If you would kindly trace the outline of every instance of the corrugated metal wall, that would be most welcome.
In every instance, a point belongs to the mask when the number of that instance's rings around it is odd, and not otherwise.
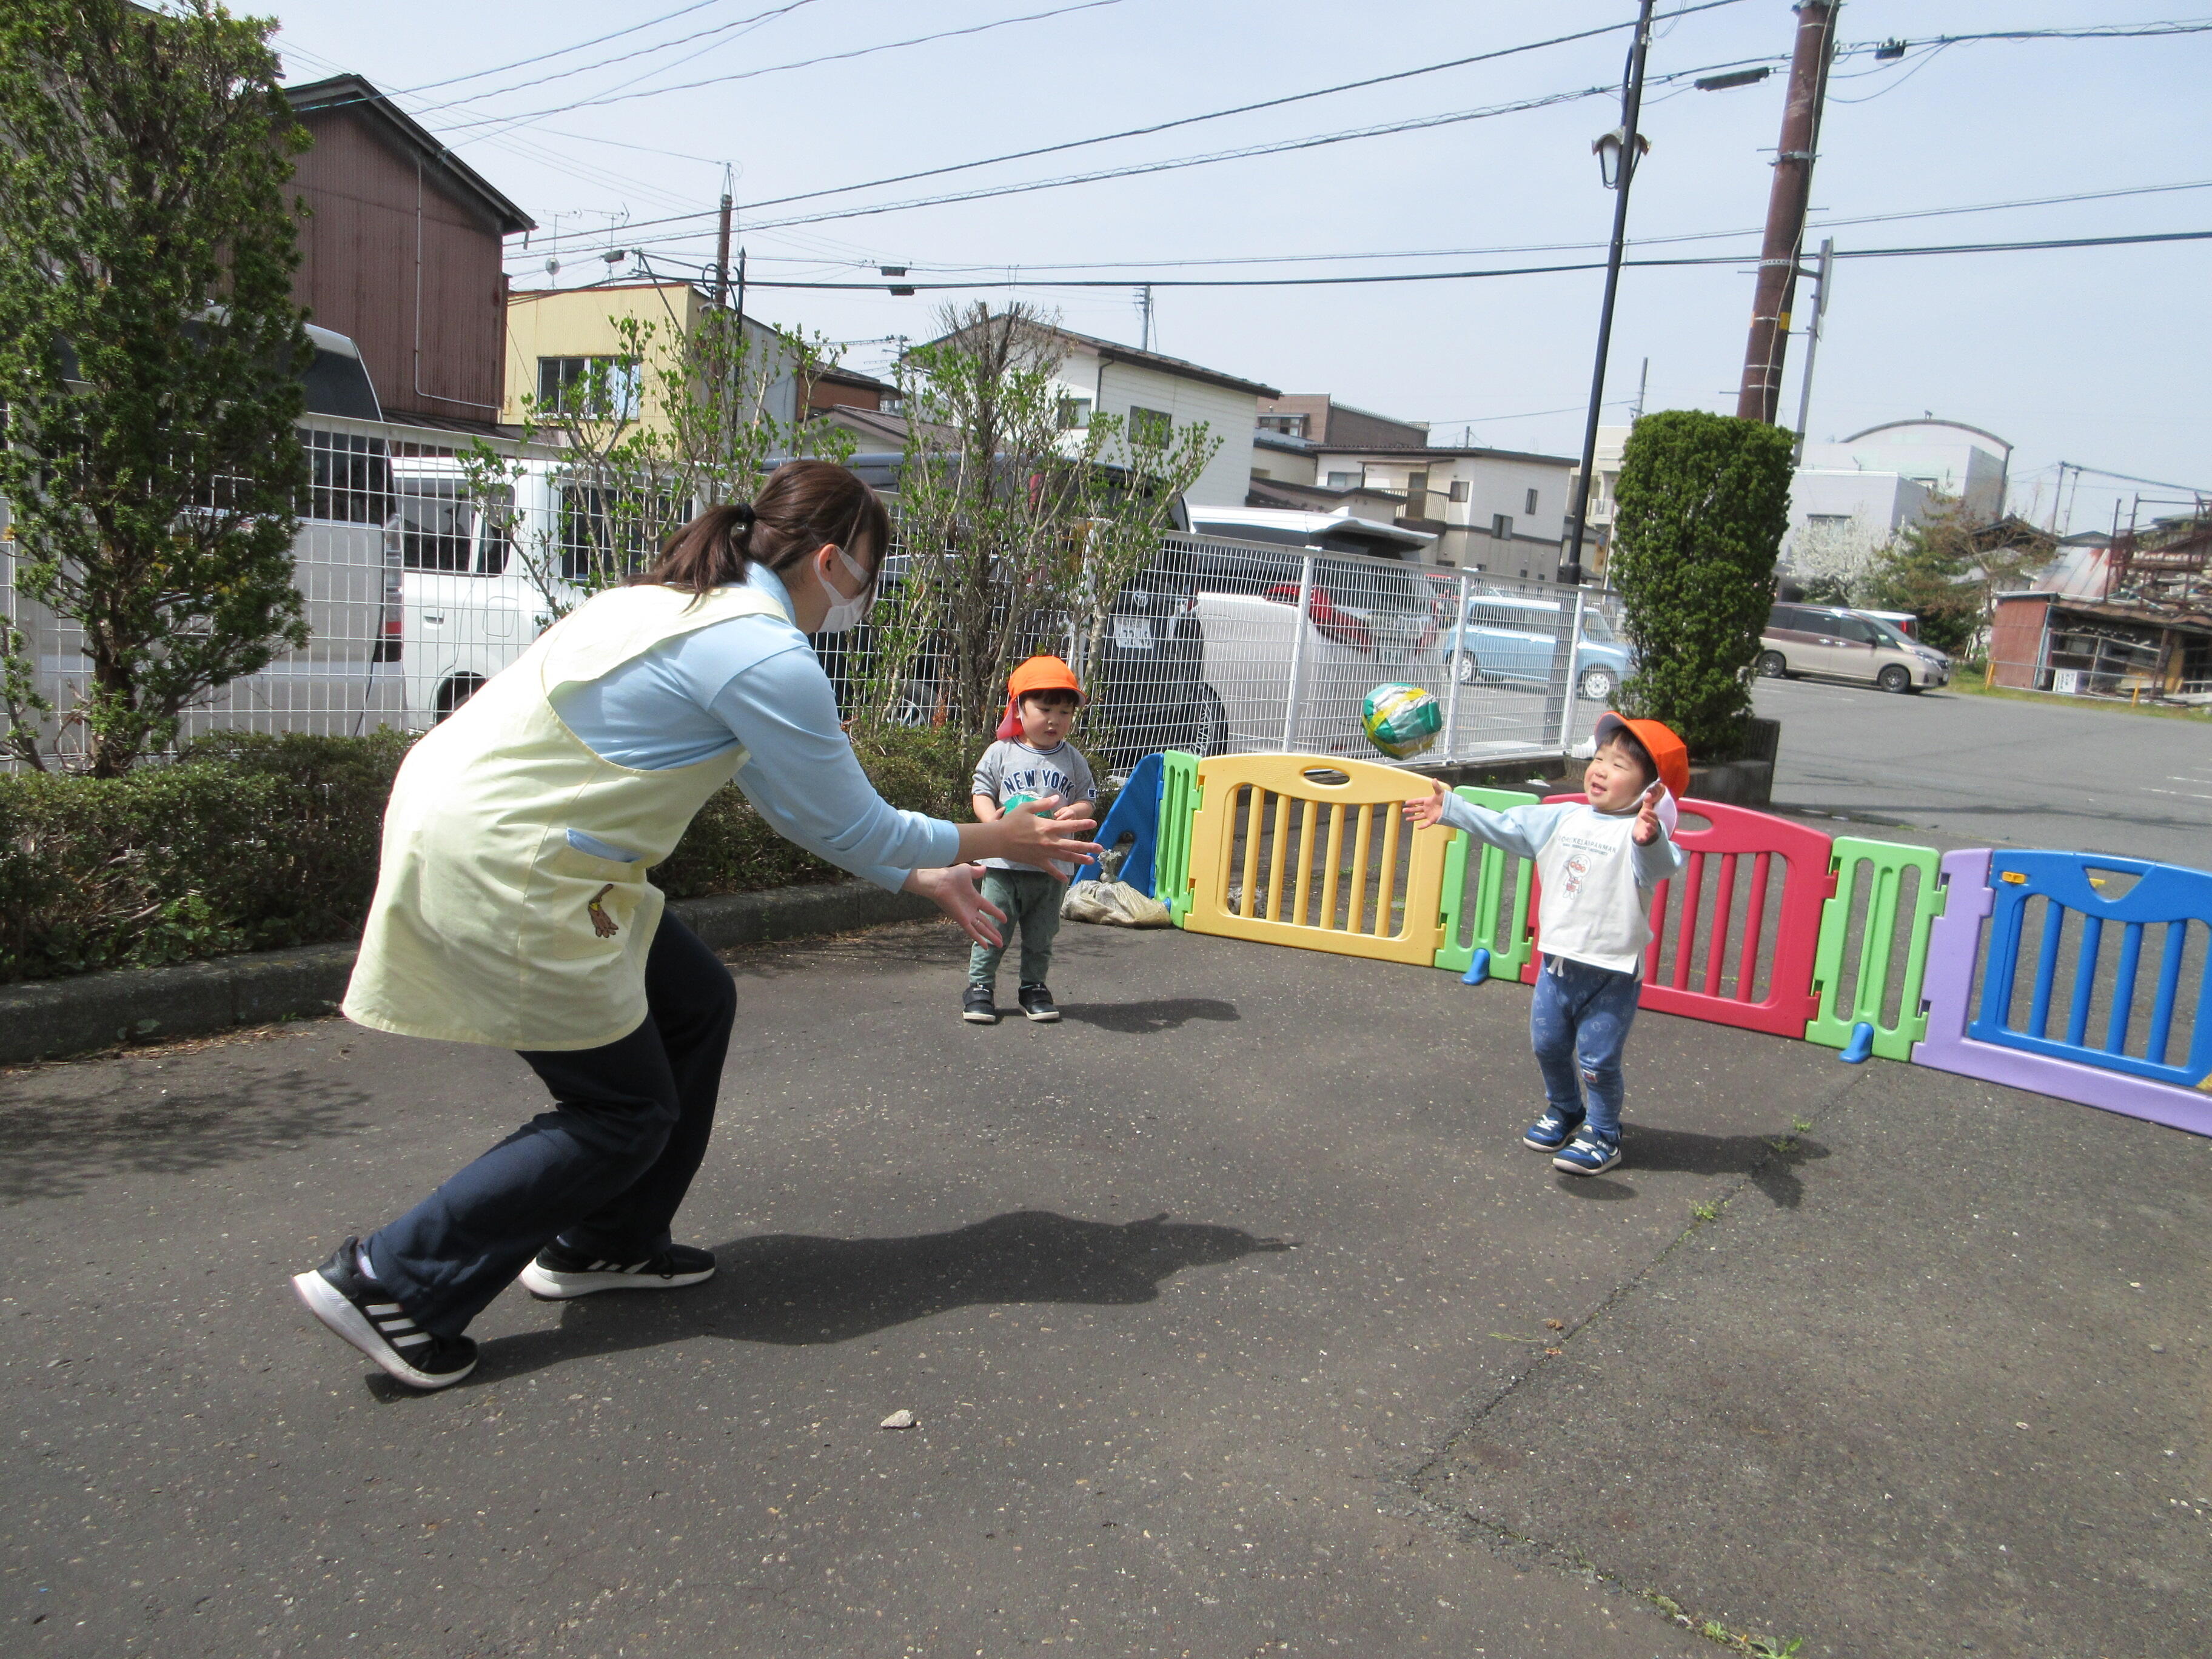
[[[301,263],[295,280],[295,296],[312,311],[312,321],[355,339],[387,415],[409,412],[489,422],[496,419],[502,393],[505,319],[501,237],[498,227],[474,204],[447,194],[434,169],[421,173],[418,221],[417,165],[341,108],[308,112],[301,117],[316,143],[297,162],[294,185],[313,213],[301,228]],[[418,223],[420,241],[419,386],[417,280]]]

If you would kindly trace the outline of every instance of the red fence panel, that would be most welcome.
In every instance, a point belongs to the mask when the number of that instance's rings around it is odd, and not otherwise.
[[[1680,804],[1685,823],[1674,837],[1688,858],[1682,873],[1654,890],[1648,917],[1655,937],[1646,952],[1638,1006],[1800,1039],[1818,1010],[1812,980],[1824,904],[1836,889],[1829,866],[1832,839],[1820,831],[1749,809],[1693,799]],[[1537,920],[1540,901],[1540,876],[1528,909],[1532,950],[1541,951]],[[1533,954],[1521,977],[1532,985],[1540,963]],[[1706,898],[1708,864],[1714,869],[1711,898]],[[1558,795],[1548,801],[1580,801],[1581,795]],[[1705,829],[1689,828],[1691,819],[1705,819]]]

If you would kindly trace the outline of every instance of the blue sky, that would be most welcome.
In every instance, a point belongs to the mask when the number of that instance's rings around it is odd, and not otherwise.
[[[1137,126],[1626,21],[1631,0],[1387,0],[1376,4],[1121,0],[906,48],[663,94],[661,88],[1076,4],[1079,0],[711,0],[663,23],[498,74],[478,74],[673,12],[681,3],[284,0],[278,44],[294,80],[350,69],[388,88],[541,224],[509,266],[518,285],[579,281],[608,246],[642,246],[658,272],[688,275],[712,257],[712,218],[642,224],[713,208],[729,161],[755,278],[846,281],[901,263],[925,280],[1015,270],[1021,294],[1084,331],[1135,343],[1139,276],[1474,269],[1597,257],[1478,251],[1603,242],[1613,210],[1588,146],[1618,118],[1611,97],[1133,178],[776,228],[768,220],[1329,133],[1618,83],[1627,32],[1036,160],[756,211],[744,204]],[[2058,460],[2212,487],[2209,243],[1845,262],[1834,283],[1809,422],[1815,441],[1931,410],[2013,440],[2015,508],[2048,518]],[[1838,65],[1814,185],[1814,218],[1837,219],[2212,180],[2209,33],[2160,40],[1964,43],[1878,66],[1864,55]],[[1413,285],[1156,291],[1158,349],[1243,376],[1437,424],[1438,437],[1565,453],[1577,448],[1602,276],[1591,272]],[[1785,82],[1783,72],[1735,92],[1655,88],[1640,126],[1654,147],[1635,181],[1631,237],[1746,234],[1645,252],[1756,254]],[[1648,408],[1733,409],[1753,288],[1749,261],[1625,274],[1607,394],[1622,419],[1649,356]],[[1835,227],[1838,250],[2212,229],[2212,187]],[[2212,16],[2161,0],[1846,0],[1838,32],[1844,43]],[[893,336],[930,332],[933,298],[753,289],[750,311],[847,341],[854,367],[881,367]],[[1741,0],[1661,23],[1651,74],[1787,57],[1795,24],[1786,0]],[[2091,477],[2068,487],[2071,526],[2099,527],[2130,511],[2138,486]],[[1200,270],[1176,260],[1352,253],[1400,257]],[[1794,413],[1803,342],[1794,340],[1784,410]],[[1132,284],[1086,290],[1053,285],[1055,274]],[[1088,260],[1121,268],[1043,271]]]

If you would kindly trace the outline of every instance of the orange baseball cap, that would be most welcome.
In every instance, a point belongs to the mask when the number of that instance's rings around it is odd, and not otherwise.
[[[1687,748],[1677,733],[1660,721],[1641,719],[1628,719],[1609,711],[1601,715],[1595,728],[1595,738],[1601,744],[1615,732],[1623,732],[1635,740],[1650,757],[1657,770],[1659,780],[1678,801],[1686,796],[1690,781]]]
[[[1085,697],[1079,678],[1063,659],[1054,655],[1036,654],[1014,668],[1008,677],[1008,702],[996,735],[1002,739],[1011,740],[1022,735],[1018,704],[1024,695],[1048,690],[1073,691],[1079,701]]]

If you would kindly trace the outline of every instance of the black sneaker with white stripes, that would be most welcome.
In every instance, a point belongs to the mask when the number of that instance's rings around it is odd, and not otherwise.
[[[596,1256],[568,1248],[556,1242],[544,1249],[520,1274],[520,1283],[532,1296],[544,1300],[568,1299],[607,1290],[669,1290],[698,1284],[713,1276],[717,1264],[711,1252],[674,1243],[648,1258],[626,1261]]]
[[[321,1267],[295,1275],[291,1281],[296,1295],[310,1313],[334,1334],[356,1348],[392,1376],[410,1387],[424,1390],[441,1389],[463,1380],[477,1365],[477,1344],[465,1337],[441,1337],[420,1328],[392,1291],[359,1271],[359,1241],[349,1237]]]

